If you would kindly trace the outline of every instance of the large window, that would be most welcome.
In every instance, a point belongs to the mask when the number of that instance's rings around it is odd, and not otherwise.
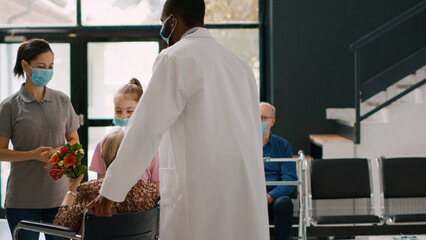
[[[148,84],[152,73],[152,67],[159,52],[159,46],[158,42],[110,42],[108,43],[88,43],[88,83],[89,95],[88,115],[89,119],[99,119],[112,118],[114,114],[113,101],[114,94],[118,88],[129,82],[130,78],[136,78],[141,82],[144,90]]]
[[[21,27],[64,26],[74,26],[77,24],[76,19],[76,0],[4,0],[0,0],[0,27]],[[95,0],[92,2],[99,2]]]
[[[258,0],[205,0],[206,8],[206,14],[205,19],[206,23],[258,23],[258,7],[259,5]]]
[[[139,0],[92,0],[88,1],[82,1],[82,24],[87,26],[140,25],[151,25],[160,24],[159,18],[165,0],[147,0],[143,1]],[[206,14],[205,23],[258,23],[258,0],[206,0]]]
[[[0,101],[3,101],[5,98],[18,91],[25,80],[24,78],[18,78],[14,76],[13,71],[16,61],[17,52],[20,44],[0,44]],[[51,43],[50,45],[55,57],[54,60],[54,74],[51,81],[49,83],[48,87],[61,91],[70,96],[70,46],[66,43]]]
[[[66,93],[71,99],[76,112],[79,116],[82,124],[78,132],[81,142],[87,153],[85,160],[89,165],[96,145],[110,128],[114,114],[113,97],[117,89],[133,78],[139,79],[145,89],[151,77],[153,64],[159,53],[166,45],[159,35],[161,26],[160,17],[164,0],[0,0],[0,101],[19,90],[23,80],[14,78],[12,71],[15,62],[17,49],[23,39],[44,38],[50,42],[55,55],[54,77],[48,86]],[[205,0],[206,6],[205,24],[215,39],[246,61],[252,68],[258,83],[261,81],[260,62],[260,46],[262,42],[260,37],[259,8],[259,0]],[[5,189],[10,163],[1,162],[0,192],[2,208],[5,195]],[[96,179],[96,173],[89,172],[89,179]],[[4,211],[0,208],[0,217],[4,217]]]
[[[244,60],[250,65],[255,75],[259,87],[260,75],[260,71],[259,48],[259,36],[258,29],[212,29],[211,32],[213,36],[217,41],[221,43],[227,47]]]
[[[160,24],[159,17],[161,14],[162,7],[165,1],[163,0],[106,0],[99,1],[95,0],[91,0],[87,1],[82,1],[82,24],[89,26],[97,26],[106,25],[110,26],[115,25],[151,25]]]
[[[88,119],[111,119],[114,115],[114,111],[113,98],[118,88],[128,83],[131,78],[137,78],[140,82],[145,90],[152,74],[152,67],[159,52],[159,46],[158,42],[96,42],[88,43]],[[97,144],[100,141],[110,128],[108,127],[94,126],[89,128],[88,137],[89,135],[88,156],[88,164],[90,165],[93,154]],[[89,171],[89,179],[96,179],[96,173]]]

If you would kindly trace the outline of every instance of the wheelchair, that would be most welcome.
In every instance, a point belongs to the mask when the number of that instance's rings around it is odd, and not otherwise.
[[[54,224],[23,220],[15,227],[13,235],[13,240],[18,240],[18,235],[20,230],[26,230],[44,233],[50,235],[62,237],[66,239],[85,240],[154,240],[158,239],[159,227],[159,207],[158,205],[147,211],[139,212],[116,214],[111,217],[100,217],[90,214],[87,209],[84,211],[81,228],[81,234],[70,228]]]

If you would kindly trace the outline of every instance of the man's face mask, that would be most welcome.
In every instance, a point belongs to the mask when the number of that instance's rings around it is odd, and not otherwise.
[[[174,22],[173,26],[170,31],[170,25],[167,24],[167,22],[171,19],[172,15],[170,15],[164,22],[160,31],[160,35],[166,43],[170,46],[170,38],[172,35],[177,25],[177,19],[173,17],[174,21],[172,22]]]
[[[262,126],[262,135],[265,135],[267,132],[267,122],[261,122]]]
[[[38,87],[43,87],[47,85],[50,81],[52,78],[53,74],[53,70],[44,69],[32,68],[28,65],[32,70],[32,74],[30,78],[34,84]]]

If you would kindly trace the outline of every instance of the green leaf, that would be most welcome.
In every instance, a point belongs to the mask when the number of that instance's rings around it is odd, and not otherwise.
[[[64,146],[69,149],[70,149],[71,145],[68,143],[67,142]]]
[[[74,152],[80,149],[81,147],[82,146],[78,143],[73,144],[70,148],[69,147],[70,151],[72,151]]]

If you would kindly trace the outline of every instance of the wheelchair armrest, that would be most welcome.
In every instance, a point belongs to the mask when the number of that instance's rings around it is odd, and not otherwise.
[[[15,227],[14,231],[14,235],[18,236],[17,235],[19,230],[27,230],[46,233],[52,235],[68,238],[76,239],[80,239],[80,236],[76,236],[77,232],[71,228],[66,227],[54,224],[41,222],[23,220]]]

